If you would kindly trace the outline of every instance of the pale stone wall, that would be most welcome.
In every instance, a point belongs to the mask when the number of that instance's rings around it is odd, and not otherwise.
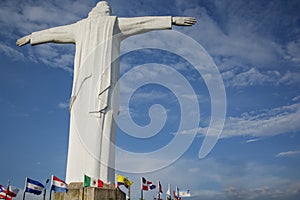
[[[83,183],[73,183],[69,184],[69,189],[67,193],[53,193],[52,198],[52,200],[126,200],[126,194],[119,189],[117,188],[112,184],[104,184],[104,188],[97,188],[89,187],[83,188]]]

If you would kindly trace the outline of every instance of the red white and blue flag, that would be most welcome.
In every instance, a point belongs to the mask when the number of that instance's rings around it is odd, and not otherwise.
[[[3,198],[11,199],[11,197],[16,197],[18,192],[19,192],[19,189],[14,187],[14,186],[9,185],[7,190],[6,188],[5,190],[5,187],[1,185],[0,186],[0,199]]]
[[[53,175],[52,174],[51,189],[52,190],[56,192],[66,192],[68,191],[68,187],[67,183],[66,183],[62,180]]]
[[[12,200],[12,198],[8,193],[8,192],[5,188],[4,186],[0,185],[0,199]]]
[[[142,179],[142,190],[146,190],[146,191],[155,189],[156,187],[157,186],[153,184],[152,181],[147,181],[143,176]]]

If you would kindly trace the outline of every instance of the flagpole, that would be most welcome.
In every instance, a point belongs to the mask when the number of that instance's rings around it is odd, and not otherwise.
[[[52,194],[52,189],[50,187],[50,191],[49,200],[51,200]]]
[[[8,178],[8,183],[6,195],[5,200],[7,200],[8,195],[9,191],[10,180]]]
[[[128,188],[128,200],[130,200],[130,185]]]
[[[86,187],[83,186],[82,196],[82,200],[84,200],[84,188]]]
[[[23,200],[25,200],[25,193],[26,195],[25,189],[23,195]]]
[[[46,179],[45,183],[43,196],[43,200],[45,200],[46,194],[46,186],[49,181],[49,179]]]
[[[141,200],[143,200],[143,187],[142,176],[141,179]]]
[[[23,200],[25,200],[26,189],[27,185],[27,181],[28,177],[26,177],[25,186],[23,196]]]
[[[52,196],[52,192],[53,180],[53,174],[51,177],[50,189],[49,193],[50,192],[49,196],[49,200],[51,200]]]
[[[160,181],[158,181],[158,200],[160,200]]]
[[[158,195],[159,200],[161,200],[160,197],[160,191]]]

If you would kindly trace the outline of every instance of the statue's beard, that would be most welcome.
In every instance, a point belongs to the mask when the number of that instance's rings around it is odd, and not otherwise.
[[[107,11],[102,12],[98,15],[109,16],[111,15],[111,11],[108,10],[109,11]]]

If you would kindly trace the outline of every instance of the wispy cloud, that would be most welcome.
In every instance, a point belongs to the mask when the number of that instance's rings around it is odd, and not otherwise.
[[[78,2],[69,0],[63,1],[59,4],[55,4],[55,2],[49,1],[42,1],[38,2],[28,1],[21,1],[17,0],[15,1],[1,1],[1,6],[0,19],[6,19],[1,22],[0,27],[4,31],[0,32],[0,36],[5,38],[6,42],[12,44],[9,46],[1,43],[0,50],[2,52],[6,55],[14,59],[25,59],[37,62],[41,62],[55,68],[59,68],[72,73],[74,49],[70,47],[62,47],[48,45],[44,45],[32,48],[20,48],[15,45],[16,40],[21,37],[32,33],[32,32],[61,25],[72,23],[84,16],[88,14],[83,15],[85,10],[87,13],[91,6],[88,3],[82,4]]]
[[[203,45],[214,59],[222,73],[226,86],[231,87],[241,87],[266,84],[274,84],[295,85],[299,84],[299,75],[298,70],[294,68],[288,72],[282,69],[287,66],[295,67],[299,65],[300,56],[299,52],[300,50],[297,20],[299,20],[299,16],[295,17],[293,11],[294,3],[291,2],[282,7],[280,2],[273,2],[264,3],[257,1],[250,3],[226,1],[210,1],[210,3],[201,4],[197,4],[192,0],[188,5],[178,0],[176,2],[181,10],[184,14],[196,17],[199,21],[196,26],[188,31],[190,35]],[[279,33],[281,40],[277,39]],[[278,68],[281,72],[276,71]],[[269,69],[272,65],[272,70]]]
[[[255,139],[250,139],[245,141],[245,143],[251,143],[259,141],[263,139],[264,138],[253,138]]]
[[[298,64],[300,64],[300,39],[293,41],[289,42],[286,47],[287,51],[287,56],[286,54],[285,58],[294,62]]]
[[[18,60],[23,61],[25,57],[24,57],[23,53],[22,53],[11,47],[7,45],[0,43],[0,53],[5,55],[9,57],[14,60]]]
[[[58,104],[58,108],[63,109],[69,108],[70,104],[69,102],[61,102]]]
[[[225,71],[221,74],[227,87],[236,88],[246,87],[250,86],[271,85],[275,86],[284,85],[292,85],[296,86],[299,85],[300,79],[300,74],[297,70],[293,71],[280,72],[277,70],[268,70],[266,71],[255,68],[254,67],[247,69],[247,67],[240,72],[241,68],[240,67],[236,67],[236,68]]]
[[[255,142],[264,138],[265,137],[273,136],[288,133],[295,132],[300,130],[300,124],[298,123],[300,119],[300,104],[298,103],[289,105],[275,108],[267,110],[263,110],[254,112],[249,112],[243,113],[239,116],[227,116],[226,121],[220,138],[227,138],[241,136],[250,136],[256,138],[247,140],[246,143]],[[207,131],[208,127],[200,127],[195,130],[185,130],[180,132],[179,134],[190,134],[197,130],[199,135],[205,136]]]
[[[74,52],[74,46],[72,49],[72,46],[68,45],[67,46],[61,45],[59,48],[58,45],[50,44],[46,44],[38,46],[37,46],[29,50],[29,58],[34,62],[41,62],[45,64],[54,68],[59,68],[71,73],[73,72],[73,68]]]
[[[300,95],[298,96],[297,96],[292,99],[293,101],[297,101],[300,100]]]
[[[239,117],[228,117],[226,122],[225,127],[222,133],[222,138],[237,136],[248,136],[261,137],[272,136],[291,132],[300,131],[299,119],[300,121],[300,104],[293,104],[291,105],[285,106],[263,111],[260,113],[244,113]]]
[[[251,86],[264,85],[273,83],[273,84],[277,82],[277,79],[281,77],[280,76],[279,72],[275,71],[270,71],[263,73],[261,72],[257,69],[253,67],[248,70],[239,73],[237,72],[238,68],[233,69],[222,73],[222,76],[227,87],[240,87]]]
[[[284,152],[281,152],[276,155],[276,157],[287,157],[294,156],[300,154],[300,151],[288,151]]]

